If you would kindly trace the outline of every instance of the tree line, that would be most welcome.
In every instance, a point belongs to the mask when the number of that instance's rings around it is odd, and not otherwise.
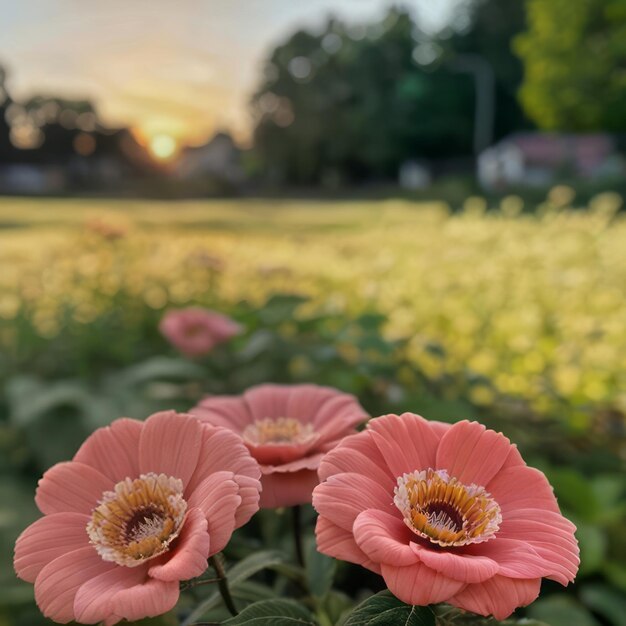
[[[626,132],[626,0],[469,0],[456,14],[453,24],[434,35],[425,33],[409,12],[394,7],[381,22],[358,28],[331,19],[321,33],[299,30],[272,51],[265,64],[264,75],[250,104],[255,122],[254,143],[256,166],[263,176],[276,183],[317,184],[338,184],[377,180],[395,180],[403,162],[427,160],[431,165],[460,158],[470,159],[477,149],[476,124],[482,122],[489,143],[512,133],[535,128],[570,132],[604,130],[614,132]],[[477,104],[477,89],[486,104]]]

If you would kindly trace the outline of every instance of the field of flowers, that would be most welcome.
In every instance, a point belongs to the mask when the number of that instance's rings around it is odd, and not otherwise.
[[[585,207],[570,206],[568,192],[557,189],[535,213],[525,213],[521,199],[509,196],[494,207],[475,197],[453,212],[445,203],[264,201],[173,202],[3,199],[0,203],[0,415],[0,626],[39,624],[30,586],[17,582],[6,557],[18,531],[36,517],[31,498],[37,477],[51,464],[71,457],[87,434],[121,415],[143,418],[161,408],[189,409],[206,393],[237,393],[260,382],[311,382],[333,386],[356,395],[370,415],[411,411],[439,420],[477,419],[503,432],[519,445],[527,460],[547,473],[566,515],[577,524],[582,563],[578,583],[564,592],[550,582],[526,615],[554,626],[626,624],[623,517],[626,513],[623,465],[626,455],[626,222],[618,195],[602,194]],[[168,308],[202,305],[232,316],[243,328],[242,334],[202,359],[183,358],[159,335],[158,322]],[[350,600],[381,588],[373,575],[354,576],[354,570],[339,568],[336,588],[321,588],[312,606],[321,625],[334,624],[351,607]],[[269,546],[290,552],[285,516],[259,516],[255,526]],[[262,598],[266,588],[286,589],[275,569],[249,581],[240,591],[240,602]],[[258,547],[244,531],[225,556],[235,559]],[[306,573],[315,579],[333,575],[311,559],[321,570]],[[304,509],[304,524],[312,522],[313,510]],[[439,623],[462,623],[449,616]]]

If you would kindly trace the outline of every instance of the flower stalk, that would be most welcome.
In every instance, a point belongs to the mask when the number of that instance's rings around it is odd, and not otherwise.
[[[301,508],[299,504],[292,507],[292,524],[294,540],[294,545],[296,557],[298,564],[303,567],[305,565],[302,539],[301,516]]]
[[[238,612],[235,605],[229,588],[228,581],[225,570],[222,563],[220,555],[215,555],[209,558],[209,563],[214,569],[217,575],[217,582],[220,593],[228,610],[233,616],[237,616]]]

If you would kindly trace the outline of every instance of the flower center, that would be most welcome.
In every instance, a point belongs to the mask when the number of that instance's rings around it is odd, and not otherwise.
[[[453,477],[449,477],[445,470],[430,469],[405,474],[397,479],[394,502],[403,515],[405,524],[417,535],[441,546],[459,546],[486,541],[494,537],[502,520],[500,507],[484,488],[475,484],[465,485]]]
[[[294,418],[282,417],[277,418],[266,418],[258,420],[246,427],[242,434],[244,441],[252,445],[265,445],[304,444],[316,436],[312,424],[303,424]]]
[[[92,543],[103,560],[112,561],[122,566],[134,567],[167,551],[172,541],[177,537],[181,530],[187,506],[182,494],[183,485],[181,480],[161,474],[147,473],[134,480],[128,478],[116,484],[113,491],[104,492],[98,506],[93,510],[91,519],[87,525],[87,532]]]

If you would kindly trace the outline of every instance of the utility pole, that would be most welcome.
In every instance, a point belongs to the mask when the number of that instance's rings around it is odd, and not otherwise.
[[[495,103],[495,76],[491,64],[482,56],[475,54],[460,54],[450,61],[450,67],[454,70],[471,74],[474,78],[475,90],[475,113],[473,145],[474,154],[477,156],[492,144],[494,131]]]

